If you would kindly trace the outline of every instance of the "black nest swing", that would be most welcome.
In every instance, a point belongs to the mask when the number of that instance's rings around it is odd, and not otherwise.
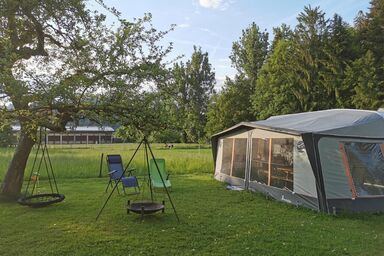
[[[144,200],[144,187],[141,192],[143,198],[134,201],[128,200],[127,205],[127,213],[134,212],[132,213],[141,214],[141,220],[147,214],[151,214],[162,211],[160,212],[164,213],[165,209],[165,201],[159,202],[155,201],[154,196],[154,190],[150,179],[149,160],[149,152],[151,155],[151,157],[154,161],[157,170],[162,181],[164,190],[172,207],[178,222],[180,221],[175,208],[164,180],[166,178],[161,175],[158,164],[156,162],[154,155],[147,139],[145,136],[136,149],[130,160],[125,168],[123,173],[118,181],[115,185],[101,209],[97,215],[96,220],[98,219],[119,183],[121,179],[124,175],[125,171],[128,170],[130,165],[136,154],[142,145],[144,145],[144,160],[148,179],[146,181],[144,177],[144,185],[148,185],[150,193],[150,199]]]
[[[40,130],[40,140],[37,148],[32,167],[29,177],[28,183],[26,187],[24,195],[18,199],[18,203],[22,205],[27,206],[34,208],[38,208],[47,206],[56,203],[63,201],[66,197],[62,194],[60,194],[58,188],[53,170],[53,169],[46,142],[46,133],[44,139],[44,146],[41,140],[42,130]],[[39,193],[40,171],[43,165],[44,165],[47,175],[48,182],[50,187],[51,191],[50,193]],[[37,168],[35,172],[36,166]]]

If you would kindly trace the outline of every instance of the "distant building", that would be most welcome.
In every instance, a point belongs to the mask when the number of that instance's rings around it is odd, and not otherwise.
[[[112,127],[106,126],[98,127],[100,126],[80,126],[76,127],[66,127],[66,131],[62,133],[53,132],[48,129],[47,144],[106,144],[113,143],[113,136],[114,130]],[[16,132],[20,131],[20,126],[12,126],[13,130]]]

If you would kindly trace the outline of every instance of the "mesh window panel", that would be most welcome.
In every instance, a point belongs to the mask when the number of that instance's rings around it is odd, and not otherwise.
[[[272,139],[272,154],[271,183],[270,185],[275,187],[282,188],[287,188],[293,191],[293,138],[279,138],[275,139]]]
[[[252,152],[251,167],[251,171],[250,180],[252,181],[256,181],[261,182],[267,184],[268,182],[268,169],[269,147],[269,139],[265,139],[253,138],[252,141]]]
[[[221,173],[228,175],[230,175],[232,160],[232,153],[233,143],[233,139],[224,139],[223,142],[223,155],[222,160]]]
[[[378,143],[354,142],[344,142],[345,149],[347,156],[350,170],[355,188],[358,196],[380,195],[384,195],[384,163],[383,148],[382,144]]]
[[[243,138],[238,138],[236,139],[235,140],[234,155],[232,171],[232,176],[234,176],[240,178],[245,178],[246,158],[247,139]]]

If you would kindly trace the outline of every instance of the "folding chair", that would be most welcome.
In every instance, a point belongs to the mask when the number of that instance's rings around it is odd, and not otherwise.
[[[127,194],[125,188],[133,188],[134,192],[128,194],[137,194],[140,192],[140,188],[136,176],[133,176],[132,171],[133,173],[134,169],[131,169],[127,170],[127,176],[124,175],[124,169],[121,157],[120,155],[107,155],[107,160],[109,179],[110,177],[107,187],[105,191],[107,192],[109,186],[113,187],[113,184],[116,184],[119,180],[120,179],[124,193],[125,194]],[[117,190],[120,195],[118,188],[117,186]]]
[[[152,186],[155,188],[164,188],[164,185],[165,185],[166,188],[171,188],[171,183],[169,179],[169,174],[167,174],[165,166],[165,159],[155,159],[159,170],[159,172],[156,166],[154,159],[150,159],[150,175]],[[161,178],[160,176],[161,173]],[[164,180],[164,184],[163,183]]]

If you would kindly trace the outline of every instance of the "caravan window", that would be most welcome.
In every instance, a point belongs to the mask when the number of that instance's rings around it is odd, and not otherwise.
[[[245,178],[246,160],[247,143],[247,139],[245,138],[236,138],[234,142],[233,159],[232,172],[232,176],[234,176],[240,178]]]
[[[223,142],[223,153],[222,162],[221,173],[228,175],[230,175],[232,163],[232,157],[233,143],[233,139],[229,138],[230,139],[224,139]]]
[[[282,188],[286,188],[293,191],[293,138],[277,138],[272,140],[272,147],[271,151],[272,155],[271,164],[272,164],[270,185],[275,187]]]
[[[344,150],[343,154],[346,154],[347,161],[346,165],[347,177],[349,171],[352,178],[353,184],[351,184],[355,190],[356,196],[380,195],[384,195],[384,144],[380,143],[352,142],[343,142]]]
[[[252,138],[252,143],[251,175],[250,180],[264,183],[271,186],[293,190],[293,138],[267,138],[263,139],[259,138]]]
[[[250,180],[252,181],[256,181],[268,184],[268,171],[269,149],[269,139],[252,138],[252,142],[251,171]]]

